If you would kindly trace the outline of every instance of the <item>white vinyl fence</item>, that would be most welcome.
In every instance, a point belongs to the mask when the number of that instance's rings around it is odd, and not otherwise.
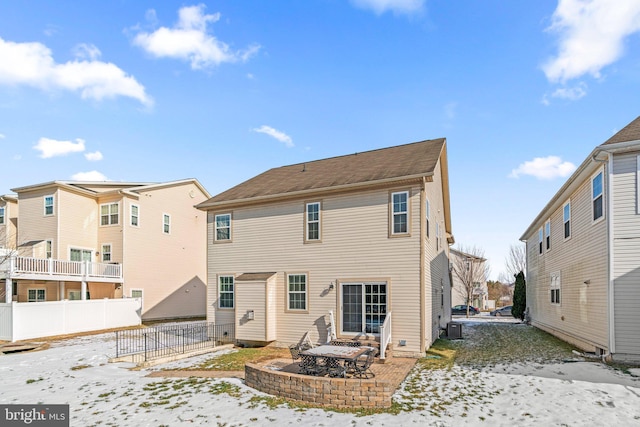
[[[127,298],[125,299],[113,299],[61,301],[22,303],[0,303],[0,340],[14,341],[106,329],[141,325],[141,298]]]

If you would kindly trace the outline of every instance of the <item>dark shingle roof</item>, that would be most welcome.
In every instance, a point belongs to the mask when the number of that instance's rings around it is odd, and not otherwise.
[[[219,203],[280,196],[292,193],[316,190],[321,191],[341,186],[372,183],[379,181],[432,175],[441,154],[445,142],[445,138],[441,138],[336,157],[297,164],[271,169],[213,197],[199,206],[202,207],[213,206]]]
[[[606,141],[603,145],[616,143],[623,142],[640,140],[640,116],[634,120]]]

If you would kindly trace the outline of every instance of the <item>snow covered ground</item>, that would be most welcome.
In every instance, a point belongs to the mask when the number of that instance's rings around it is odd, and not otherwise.
[[[48,350],[0,356],[0,404],[70,404],[71,426],[191,426],[195,425],[234,426],[293,425],[316,426],[404,426],[412,425],[441,426],[477,425],[482,426],[592,426],[596,425],[621,426],[640,425],[640,369],[632,371],[633,375],[624,374],[599,363],[585,362],[554,364],[514,364],[482,369],[455,366],[452,370],[430,371],[413,371],[396,394],[395,401],[404,409],[398,414],[383,414],[360,416],[316,409],[292,409],[283,404],[272,407],[259,398],[265,395],[247,387],[238,379],[173,378],[169,379],[145,377],[151,370],[189,366],[212,356],[204,355],[143,370],[130,370],[131,364],[106,362],[115,349],[114,334],[103,334],[54,342]],[[486,322],[486,318],[456,319],[465,322]],[[498,319],[504,323],[512,320]]]

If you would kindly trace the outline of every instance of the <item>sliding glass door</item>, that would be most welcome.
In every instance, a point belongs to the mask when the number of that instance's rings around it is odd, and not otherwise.
[[[370,334],[378,334],[379,330],[385,319],[387,311],[387,286],[386,282],[364,282],[360,283],[341,283],[342,309],[342,332],[348,334],[359,334],[363,333]]]

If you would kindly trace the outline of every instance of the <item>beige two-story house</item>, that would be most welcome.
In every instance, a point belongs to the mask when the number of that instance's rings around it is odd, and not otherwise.
[[[207,318],[219,324],[235,324],[237,340],[284,345],[296,343],[305,337],[317,343],[324,343],[334,334],[339,338],[386,338],[395,354],[423,355],[450,320],[451,291],[448,256],[452,241],[446,146],[443,138],[274,168],[215,196],[198,206],[208,213],[208,285]]]
[[[608,140],[595,148],[539,214],[521,237],[527,247],[527,302],[532,324],[553,334],[589,352],[619,360],[640,361],[640,285],[640,177],[640,116]]]
[[[16,196],[10,195],[0,196],[0,252],[7,253],[13,248],[15,248],[17,235],[18,200]]]
[[[11,189],[17,196],[7,198],[13,204],[4,205],[8,224],[15,227],[10,220],[15,205],[19,210],[13,240],[6,245],[12,256],[3,263],[2,276],[5,280],[4,302],[33,302],[133,297],[142,299],[142,319],[157,319],[204,316],[206,293],[206,214],[193,207],[211,197],[196,179],[161,183],[86,182],[56,181]]]
[[[450,253],[451,262],[454,270],[452,274],[452,306],[461,305],[470,305],[480,310],[485,310],[489,308],[488,303],[488,294],[486,268],[486,259],[482,257],[451,248]],[[456,272],[457,267],[464,280],[464,282]]]

